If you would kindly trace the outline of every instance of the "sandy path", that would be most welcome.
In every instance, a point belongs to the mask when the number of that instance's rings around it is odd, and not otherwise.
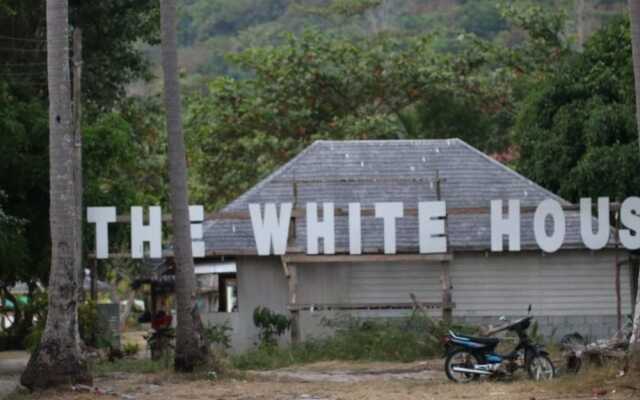
[[[14,391],[19,385],[19,376],[26,366],[29,355],[25,352],[0,352],[0,399],[2,399],[8,394]]]

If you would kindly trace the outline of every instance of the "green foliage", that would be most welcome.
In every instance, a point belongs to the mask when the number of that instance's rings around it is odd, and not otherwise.
[[[486,39],[491,39],[501,32],[507,30],[508,26],[507,22],[497,6],[498,2],[495,0],[468,0],[463,2],[459,18],[461,27],[466,32],[471,33]]]
[[[123,351],[124,355],[130,357],[134,356],[139,353],[140,349],[140,347],[138,343],[134,343],[130,342],[132,343],[125,343],[123,347]]]
[[[596,34],[587,42],[584,52],[571,57],[531,92],[518,116],[515,139],[520,149],[519,170],[530,178],[573,202],[580,197],[593,197],[605,194],[620,199],[636,194],[640,179],[636,172],[640,166],[635,119],[631,46],[628,20],[619,20],[612,23]]]
[[[293,4],[294,9],[298,11],[327,17],[336,16],[351,17],[362,14],[366,11],[373,9],[382,5],[384,0],[331,0],[328,5],[318,6],[299,4]]]
[[[6,0],[0,10],[0,123],[0,151],[7,155],[0,160],[0,190],[7,195],[2,200],[2,213],[17,218],[8,225],[4,218],[0,251],[3,267],[0,271],[0,289],[21,280],[33,287],[37,281],[47,285],[50,261],[49,228],[48,118],[46,82],[45,2],[32,0],[20,1]],[[131,102],[119,100],[124,96],[124,87],[133,80],[142,78],[148,73],[148,66],[139,48],[139,41],[154,42],[157,38],[159,19],[157,1],[115,1],[90,2],[71,0],[70,5],[70,18],[72,26],[80,26],[83,30],[83,92],[85,136],[84,173],[86,193],[85,204],[93,205],[112,204],[120,206],[133,202],[131,191],[126,191],[125,182],[131,184],[132,161],[155,172],[160,171],[158,158],[144,157],[144,152],[131,152],[150,145],[140,142],[140,147],[132,147],[130,141],[122,140],[123,123],[118,124],[113,114],[118,114],[137,132],[141,125],[133,123]],[[139,183],[138,191],[148,189],[153,174],[138,169],[138,177],[146,175],[143,185]],[[154,186],[153,199],[162,198],[164,191]],[[109,110],[108,114],[98,116],[99,110]],[[99,144],[94,140],[98,135],[102,136]],[[25,316],[24,320],[29,326],[31,320]],[[85,235],[88,244],[93,237]]]
[[[32,299],[30,306],[34,309],[33,315],[37,315],[37,322],[30,330],[24,340],[24,346],[30,352],[34,351],[36,347],[39,343],[45,328],[47,313],[47,294],[44,292],[39,292]],[[92,341],[92,334],[98,325],[99,322],[95,303],[90,300],[79,305],[78,310],[78,326],[81,337],[84,342],[90,345],[95,345]]]
[[[5,194],[0,200],[3,214],[14,217],[5,221],[8,230],[1,230],[7,237],[0,247],[8,246],[2,253],[3,266],[0,270],[0,281],[9,286],[18,281],[40,280],[45,283],[48,278],[48,239],[49,235],[48,214],[48,120],[45,106],[41,100],[16,91],[9,85],[0,81],[0,150],[8,157],[0,157],[0,188]]]
[[[84,342],[95,346],[97,343],[93,343],[92,336],[94,332],[99,333],[100,331],[97,310],[97,306],[95,302],[91,300],[88,300],[78,306],[78,326],[80,335]]]
[[[466,90],[470,86],[477,86],[473,76],[477,54],[456,58],[433,50],[431,37],[420,37],[400,41],[390,38],[372,41],[353,42],[308,30],[301,37],[289,35],[286,45],[276,47],[254,48],[230,57],[244,69],[251,71],[253,78],[244,80],[219,78],[211,82],[208,94],[191,96],[186,114],[186,127],[190,150],[195,193],[198,200],[219,207],[238,195],[277,166],[287,161],[315,139],[394,139],[408,136],[399,116],[403,110],[438,90]]]
[[[290,326],[290,321],[287,316],[275,312],[266,307],[259,306],[254,309],[253,316],[254,325],[260,330],[259,337],[261,347],[274,347],[277,343],[277,337],[282,335]]]
[[[148,64],[138,45],[139,42],[156,43],[159,38],[159,11],[158,2],[153,0],[122,1],[118,0],[87,1],[79,0],[69,0],[69,17],[71,26],[83,28],[83,90],[84,102],[91,107],[84,111],[107,110],[117,102],[119,98],[124,96],[126,84],[138,79],[148,77]],[[38,0],[6,0],[7,6],[13,12],[6,12],[0,7],[0,33],[3,37],[18,38],[16,41],[3,39],[0,46],[0,79],[7,77],[16,82],[22,89],[40,97],[46,97],[46,92],[41,89],[46,84],[45,20],[45,3]]]
[[[218,346],[222,347],[222,350],[227,350],[231,348],[231,334],[233,330],[228,321],[223,322],[225,323],[219,324],[215,324],[208,326],[205,330],[205,335],[208,341],[211,345]]]
[[[6,200],[6,195],[0,189],[0,259],[3,263],[3,268],[0,274],[0,282],[5,285],[16,280],[16,273],[22,266],[27,258],[27,243],[25,237],[25,221],[23,220],[6,214],[3,209],[3,204]]]
[[[306,340],[302,343],[284,348],[273,346],[261,346],[256,349],[232,357],[232,364],[239,369],[270,369],[281,368],[289,365],[334,360],[363,361],[389,361],[410,362],[441,355],[442,351],[441,339],[447,332],[450,327],[417,313],[408,317],[393,319],[360,319],[345,315],[325,322],[327,326],[334,329],[334,334],[329,337]],[[463,326],[454,326],[456,332],[474,333],[474,328]]]

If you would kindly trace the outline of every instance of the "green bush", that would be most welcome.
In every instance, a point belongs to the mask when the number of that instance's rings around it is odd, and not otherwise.
[[[205,330],[205,335],[211,345],[217,345],[221,346],[223,350],[228,350],[231,346],[231,333],[232,329],[229,325],[228,321],[221,324],[217,324],[209,325]]]
[[[443,350],[441,340],[446,335],[449,327],[457,332],[473,333],[476,329],[465,326],[450,326],[422,315],[414,314],[409,317],[388,319],[363,319],[345,316],[323,322],[336,330],[332,337],[306,340],[302,343],[282,348],[275,345],[262,345],[251,351],[232,357],[232,364],[239,369],[268,369],[279,368],[294,364],[333,360],[364,361],[389,361],[410,362],[441,355]]]
[[[92,338],[92,333],[98,324],[97,309],[95,302],[90,300],[79,305],[78,310],[78,323],[80,336],[85,343],[90,345],[94,345]],[[39,343],[45,328],[46,318],[46,310],[47,306],[46,297],[42,300],[40,305],[41,309],[38,320],[24,340],[25,347],[29,352],[33,352]]]
[[[43,320],[39,320],[32,328],[28,335],[25,337],[24,342],[25,349],[30,352],[33,352],[39,343],[41,338],[44,331],[45,321]]]
[[[125,356],[134,356],[140,351],[140,347],[139,344],[135,343],[125,343],[123,347],[123,352]]]
[[[93,332],[97,332],[98,325],[97,304],[92,300],[88,300],[78,306],[78,322],[80,335],[86,344],[93,345],[97,345],[92,341]]]
[[[253,317],[253,321],[256,327],[260,330],[259,337],[261,346],[274,346],[277,341],[277,337],[281,335],[289,328],[291,321],[285,315],[274,312],[268,308],[259,306],[254,309]]]

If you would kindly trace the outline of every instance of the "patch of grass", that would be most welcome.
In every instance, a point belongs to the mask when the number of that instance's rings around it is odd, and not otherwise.
[[[32,394],[28,391],[24,389],[17,389],[11,393],[7,395],[2,399],[6,400],[32,400],[33,398]]]
[[[389,361],[410,362],[442,355],[442,345],[440,340],[447,332],[448,326],[420,315],[415,314],[407,318],[373,320],[371,319],[359,319],[348,316],[325,322],[329,326],[335,328],[335,333],[332,337],[308,340],[302,343],[282,348],[274,345],[262,345],[255,349],[232,357],[232,365],[239,369],[272,369],[285,367],[291,365],[334,360],[357,361]],[[473,330],[467,327],[454,327],[458,331],[468,332]]]
[[[147,374],[165,371],[168,369],[167,363],[162,360],[154,361],[147,359],[120,359],[113,362],[103,361],[96,363],[93,368],[93,373],[97,376],[105,375],[118,372],[125,373],[132,373]]]
[[[625,393],[631,390],[637,391],[640,387],[636,383],[637,379],[631,372],[625,376],[618,376],[623,367],[622,362],[609,362],[601,366],[590,364],[583,365],[583,367],[578,374],[572,374],[562,375],[555,379],[547,382],[541,382],[525,381],[522,383],[524,391],[544,391],[556,395],[575,396],[579,395],[592,396],[598,396],[598,393],[612,394],[614,390],[618,393]]]

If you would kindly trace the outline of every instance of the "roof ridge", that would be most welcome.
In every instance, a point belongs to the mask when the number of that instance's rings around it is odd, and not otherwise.
[[[474,152],[474,153],[487,161],[496,165],[500,167],[500,169],[511,174],[520,179],[535,187],[548,195],[549,197],[554,199],[565,205],[570,205],[571,203],[563,198],[540,185],[521,174],[511,168],[496,160],[492,158],[488,155],[461,139],[457,138],[453,140],[455,140]]]
[[[461,140],[461,139],[454,137],[450,138],[428,139],[367,139],[363,140],[359,139],[335,140],[323,140],[323,139],[314,141],[313,144],[318,143],[345,143],[374,144],[378,144],[411,143],[425,143],[423,144],[438,142],[443,142]]]

